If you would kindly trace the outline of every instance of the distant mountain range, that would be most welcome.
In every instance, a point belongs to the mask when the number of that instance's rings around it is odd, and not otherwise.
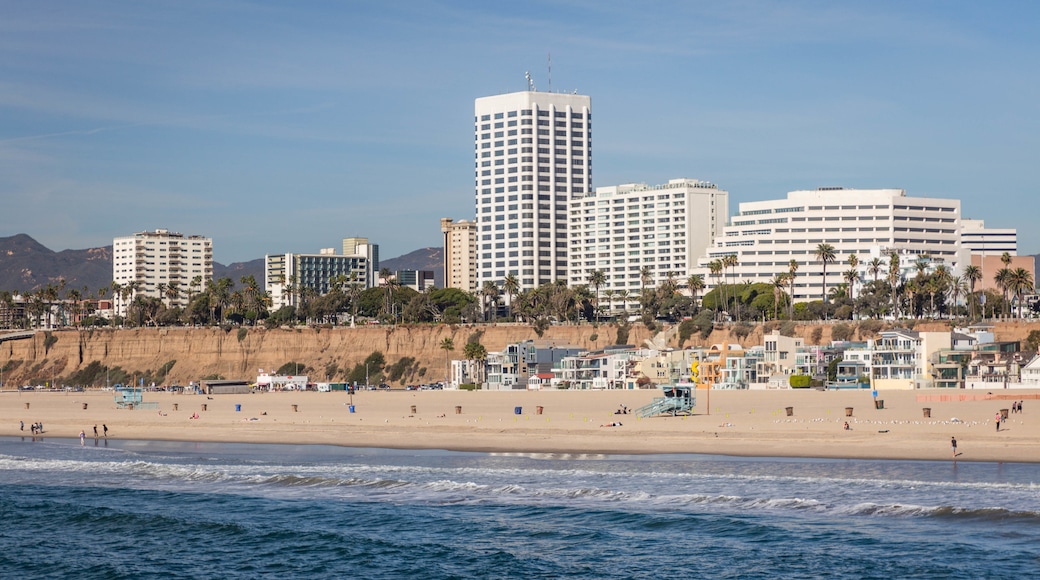
[[[44,246],[27,234],[19,234],[9,237],[0,237],[0,290],[27,292],[36,290],[49,284],[58,285],[63,278],[67,289],[82,290],[85,286],[88,293],[96,295],[98,289],[109,286],[112,280],[112,246],[55,252]],[[423,248],[399,257],[381,261],[380,267],[394,271],[404,269],[433,270],[435,274],[435,285],[442,287],[442,250],[438,248]],[[264,258],[224,265],[214,262],[214,278],[228,277],[237,283],[244,276],[252,275],[260,284],[264,283]]]

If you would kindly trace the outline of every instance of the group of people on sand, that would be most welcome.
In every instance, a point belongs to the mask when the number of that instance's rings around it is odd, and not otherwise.
[[[1022,413],[1022,401],[1013,401],[1011,406],[1010,413],[1014,414],[1015,413]]]
[[[37,422],[30,425],[31,432],[34,436],[43,433],[43,426],[42,422]],[[24,432],[24,421],[20,421],[20,430]]]
[[[628,408],[625,404],[620,404],[619,409],[614,412],[615,416],[616,415],[628,414]]]

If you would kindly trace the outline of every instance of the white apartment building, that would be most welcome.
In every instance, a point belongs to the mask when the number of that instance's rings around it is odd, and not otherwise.
[[[125,316],[130,300],[137,296],[160,298],[168,307],[186,307],[189,292],[193,289],[197,292],[213,277],[212,239],[195,235],[187,236],[164,229],[137,233],[131,236],[119,237],[113,239],[113,281],[125,287],[135,281],[138,286],[133,296],[125,300],[118,296],[113,296],[116,315]]]
[[[1013,256],[1017,256],[1017,230],[1013,228],[986,228],[984,220],[966,219],[961,219],[962,228],[961,235],[962,246],[972,254],[987,256],[1000,256],[1006,252]]]
[[[343,243],[344,255],[337,254],[335,248],[323,248],[316,254],[300,254],[290,253],[265,255],[265,290],[271,298],[273,311],[286,306],[297,306],[300,302],[302,288],[310,289],[321,295],[328,293],[336,283],[341,281],[348,285],[355,285],[363,289],[378,285],[378,245],[369,243],[367,238],[344,238]]]
[[[478,290],[476,274],[477,250],[477,223],[465,220],[453,222],[452,218],[442,218],[440,222],[443,235],[443,283],[445,288],[455,288],[475,294]]]
[[[642,286],[641,269],[648,267],[652,280],[650,287],[655,287],[671,276],[681,284],[696,266],[696,260],[705,254],[713,239],[722,233],[728,214],[728,193],[711,183],[690,179],[674,179],[663,185],[628,184],[598,188],[585,196],[572,198],[570,204],[569,243],[570,251],[569,284],[575,286],[588,283],[589,276],[596,271],[603,271],[606,281],[599,291],[627,292],[634,299],[638,297]]]
[[[836,258],[826,269],[827,290],[842,283],[842,272],[848,269],[848,257],[854,254],[863,262],[870,257],[894,252],[914,256],[926,255],[946,263],[951,270],[957,270],[968,258],[961,245],[960,200],[908,197],[903,189],[869,189],[820,188],[816,190],[790,192],[785,199],[740,203],[738,215],[734,216],[704,257],[699,259],[697,272],[703,275],[708,289],[726,280],[712,279],[708,267],[709,262],[729,254],[737,255],[738,265],[728,271],[729,283],[741,281],[766,282],[778,274],[787,272],[792,259],[798,263],[794,287],[794,301],[820,300],[824,293],[823,263],[813,255],[819,244],[826,243],[834,247]]]
[[[478,227],[477,288],[489,280],[500,285],[509,273],[517,277],[522,291],[567,278],[568,262],[567,225],[569,200],[573,197],[582,197],[591,192],[591,98],[583,95],[530,91],[476,98],[474,124],[475,148],[475,208]]]

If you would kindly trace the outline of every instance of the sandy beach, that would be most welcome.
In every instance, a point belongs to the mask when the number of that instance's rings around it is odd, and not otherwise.
[[[31,437],[30,423],[43,422],[44,437],[76,438],[82,430],[92,442],[94,425],[108,425],[110,438],[126,439],[340,445],[346,446],[528,453],[595,454],[695,453],[751,456],[952,460],[951,436],[959,440],[957,461],[1039,462],[1040,450],[1040,396],[1037,391],[988,390],[879,392],[884,408],[877,409],[869,391],[710,391],[699,391],[695,416],[638,418],[632,411],[650,402],[660,390],[559,392],[363,391],[351,396],[346,393],[291,392],[209,396],[145,392],[144,402],[158,404],[158,409],[118,409],[112,392],[0,392],[0,435]],[[1001,409],[1010,409],[1012,400],[1024,400],[1023,413],[1011,413],[998,432],[993,417]],[[614,414],[623,404],[631,410],[629,415]]]

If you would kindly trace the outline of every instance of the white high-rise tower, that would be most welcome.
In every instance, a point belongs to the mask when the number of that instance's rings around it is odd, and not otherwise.
[[[530,91],[480,98],[475,100],[475,205],[478,230],[477,279],[478,290],[488,281],[501,285],[507,275],[515,276],[522,291],[568,277],[568,243],[567,234],[569,201],[591,192],[591,100],[588,96]]]

